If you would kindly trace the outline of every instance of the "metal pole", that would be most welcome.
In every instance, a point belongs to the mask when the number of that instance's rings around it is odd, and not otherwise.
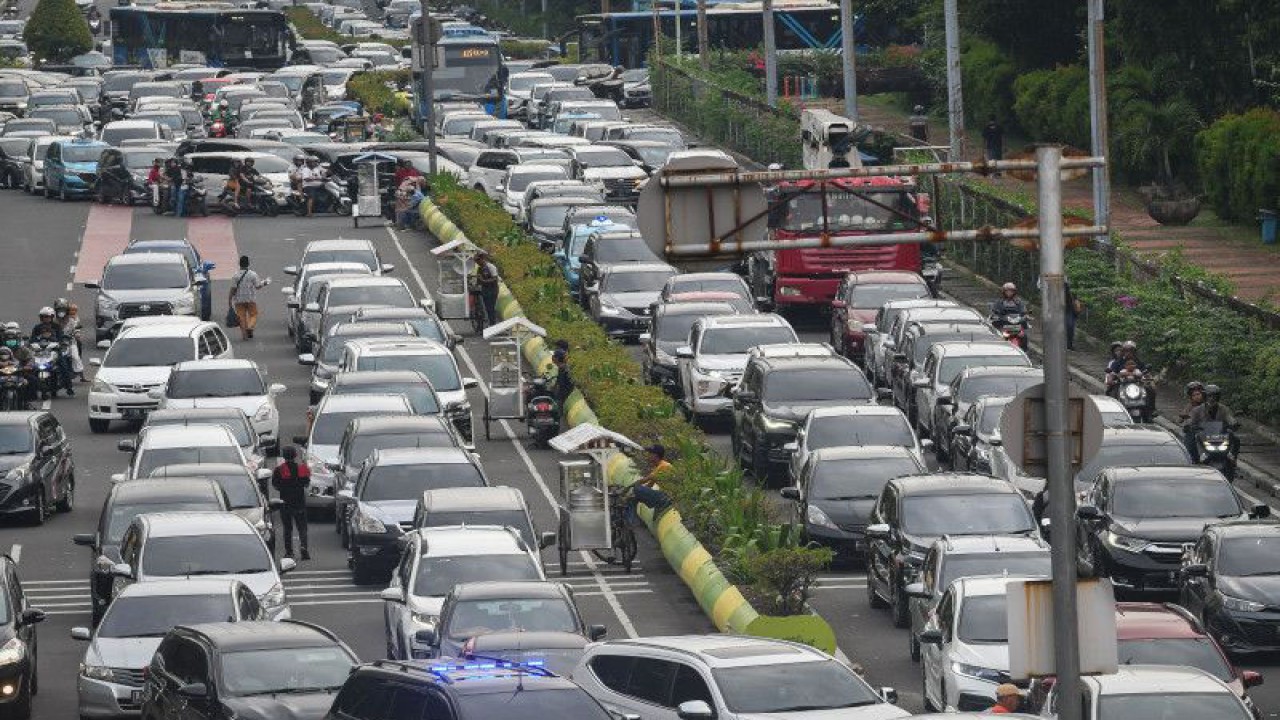
[[[1061,720],[1081,720],[1079,657],[1076,597],[1077,573],[1076,569],[1075,496],[1070,466],[1068,428],[1068,379],[1066,350],[1064,254],[1060,165],[1062,150],[1056,146],[1037,147],[1040,253],[1044,354],[1044,417],[1050,526],[1053,541],[1051,548],[1055,669],[1058,693],[1057,717]]]
[[[699,57],[699,62],[702,70],[707,71],[710,69],[710,63],[707,10],[707,0],[697,0],[697,37]]]
[[[854,16],[852,6],[852,0],[840,0],[842,46],[843,86],[845,115],[854,122],[858,122],[857,88],[856,79],[856,42],[854,26]]]
[[[652,26],[652,41],[650,46],[653,50],[655,57],[661,57],[661,41],[662,37],[660,15],[660,8],[658,0],[651,0]]]
[[[420,110],[424,118],[423,132],[427,135],[429,159],[429,175],[437,174],[437,156],[436,135],[434,125],[434,77],[435,49],[433,41],[432,24],[428,0],[420,0],[421,14],[420,56],[422,60],[423,71],[422,86],[422,99],[420,103]]]
[[[951,161],[956,162],[964,159],[966,141],[963,103],[958,11],[958,0],[944,0],[946,57],[950,146]]]
[[[681,60],[683,55],[682,38],[682,18],[683,0],[675,0],[675,32],[676,54],[677,59]]]
[[[763,16],[764,65],[766,92],[766,98],[769,106],[776,107],[778,98],[776,43],[773,7],[773,0],[762,0]]]
[[[1088,0],[1088,25],[1087,32],[1089,63],[1090,114],[1091,124],[1091,155],[1103,157],[1107,156],[1109,139],[1107,91],[1105,80],[1105,48],[1104,25],[1105,11],[1104,0]],[[1093,199],[1097,224],[1109,227],[1110,205],[1110,189],[1109,166],[1103,165],[1092,171]],[[1102,241],[1109,242],[1108,236]]]
[[[541,0],[541,14],[542,34],[543,38],[549,40],[550,38],[548,22],[548,0]]]

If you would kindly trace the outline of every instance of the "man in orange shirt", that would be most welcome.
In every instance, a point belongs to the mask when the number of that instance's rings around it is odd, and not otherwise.
[[[987,711],[992,714],[1001,714],[1018,712],[1021,708],[1022,698],[1020,690],[1013,684],[1006,683],[998,686],[996,690],[996,704]]]

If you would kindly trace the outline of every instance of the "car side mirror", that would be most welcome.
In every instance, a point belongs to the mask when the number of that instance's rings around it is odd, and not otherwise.
[[[385,275],[386,274],[390,274],[394,272],[396,267],[394,264],[385,263],[380,265],[380,272]]]
[[[265,468],[261,468],[256,471],[256,478],[259,480],[269,480],[272,475],[272,470]]]
[[[1076,515],[1079,520],[1084,521],[1100,521],[1103,517],[1103,513],[1096,506],[1090,505],[1082,505],[1077,508]]]
[[[832,308],[837,309],[843,309],[847,308],[847,304],[844,300],[840,299],[833,299],[830,304]]]
[[[539,549],[544,549],[556,543],[557,537],[556,532],[541,532],[539,535],[538,545]]]
[[[89,358],[88,362],[91,367],[101,367],[103,361],[99,358],[93,357],[94,358]]]
[[[434,628],[426,628],[417,631],[414,635],[414,640],[419,643],[424,645],[433,646],[436,644],[437,634]]]
[[[893,393],[892,389],[888,388],[876,388],[876,394],[877,400],[887,400],[893,398]]]
[[[745,389],[740,389],[734,395],[735,399],[745,404],[754,403],[757,399],[755,392]]]
[[[379,595],[380,599],[387,602],[404,603],[404,598],[400,590],[394,587],[390,587],[381,591]]]
[[[93,280],[82,283],[82,287],[86,289],[93,289],[95,290],[100,289],[100,282],[97,280]]]
[[[297,309],[301,307],[301,303],[298,298],[290,296],[285,302],[286,307],[293,309]]]
[[[127,478],[126,473],[114,473],[109,476],[109,481],[114,484],[123,483]]]
[[[285,266],[283,269],[284,274],[289,275],[298,275],[298,266],[294,265],[289,266]]]
[[[887,703],[896,705],[899,699],[897,691],[892,687],[884,686],[880,688],[879,693],[883,700]]]
[[[946,395],[939,395],[935,400],[935,404],[940,407],[947,406],[952,406],[955,404],[954,400],[950,397]]]
[[[97,538],[96,533],[78,533],[73,535],[72,539],[74,544],[83,546],[94,547],[97,543]]]
[[[785,451],[794,453],[799,450],[799,446],[797,442],[792,441],[784,444],[781,448]]]
[[[890,534],[891,530],[888,524],[881,523],[867,526],[864,532],[868,538],[879,539],[887,538]]]
[[[677,708],[677,717],[681,720],[710,720],[715,717],[714,711],[704,700],[689,700],[679,704]]]
[[[111,566],[111,575],[117,577],[121,577],[130,579],[134,579],[134,573],[132,567],[127,563],[116,563]]]
[[[87,627],[78,626],[70,629],[70,636],[73,640],[82,641],[89,641],[91,638],[91,630]]]
[[[297,562],[291,558],[286,557],[279,560],[278,569],[280,574],[286,574],[293,570],[297,567]]]
[[[188,683],[178,687],[178,692],[182,697],[190,699],[204,699],[208,697],[208,687],[203,683]]]
[[[801,500],[799,489],[793,486],[780,488],[779,492],[780,496],[785,499],[797,502]]]
[[[30,608],[23,611],[19,618],[19,626],[27,626],[37,624],[43,622],[46,618],[46,612],[37,608]]]
[[[678,359],[692,359],[694,355],[693,349],[689,346],[681,346],[676,348],[675,354]]]
[[[1184,565],[1180,570],[1183,576],[1188,577],[1194,577],[1201,578],[1208,577],[1209,573],[1208,565],[1201,563]]]
[[[1265,683],[1262,675],[1256,671],[1246,670],[1241,673],[1242,684],[1246,688],[1250,688],[1259,686]]]
[[[916,582],[905,585],[904,592],[908,597],[923,599],[928,599],[930,596],[923,583],[919,582]]]
[[[478,387],[479,383],[477,379],[472,377],[464,377],[462,380],[462,384],[465,389],[470,389]]]
[[[321,308],[318,302],[310,302],[305,305],[304,310],[308,312],[320,312]]]
[[[134,439],[128,438],[130,439],[122,439],[117,442],[117,450],[123,452],[134,452],[136,449],[136,443]]]
[[[919,643],[923,645],[941,645],[942,641],[942,634],[940,630],[936,629],[926,629],[921,632],[918,637]]]
[[[312,366],[316,364],[316,356],[312,353],[302,353],[297,356],[297,360],[298,364],[306,366]]]
[[[337,491],[338,496],[344,499],[350,500],[354,499],[354,490],[351,488],[344,488]]]
[[[436,308],[434,299],[430,297],[424,297],[419,300],[419,306],[430,313],[434,313]]]
[[[278,395],[283,393],[287,390],[287,386],[283,384],[279,383],[274,383],[269,386],[268,390],[271,395]]]
[[[111,348],[112,342],[108,339],[103,339],[105,340],[98,341],[95,345],[98,349],[107,350]]]
[[[1256,504],[1252,506],[1250,513],[1250,517],[1254,519],[1264,519],[1271,516],[1271,510],[1269,506],[1265,504]]]
[[[601,624],[595,624],[588,627],[588,637],[593,641],[599,641],[607,635],[607,627]]]
[[[308,436],[301,435],[297,435],[292,437],[293,444],[304,447],[308,444],[309,440]]]
[[[953,426],[952,430],[953,434],[958,435],[963,435],[971,433],[972,427],[967,424],[961,423]]]

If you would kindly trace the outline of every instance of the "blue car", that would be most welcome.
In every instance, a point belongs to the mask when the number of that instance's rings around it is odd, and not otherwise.
[[[579,297],[579,278],[580,258],[589,237],[596,232],[621,231],[630,230],[628,226],[615,223],[605,218],[598,218],[586,224],[574,225],[567,236],[562,239],[560,246],[553,252],[553,258],[562,271],[569,286],[571,295]]]
[[[99,159],[103,151],[110,147],[105,143],[93,140],[76,138],[53,141],[50,145],[45,159],[44,174],[44,192],[46,197],[51,198],[56,196],[65,201],[75,197],[90,197],[95,190]]]

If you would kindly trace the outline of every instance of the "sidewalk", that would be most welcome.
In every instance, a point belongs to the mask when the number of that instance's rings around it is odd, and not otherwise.
[[[1278,248],[1262,245],[1258,232],[1252,228],[1220,222],[1207,206],[1192,224],[1180,227],[1159,225],[1147,215],[1144,202],[1133,187],[1112,185],[1112,227],[1133,250],[1154,260],[1163,254],[1179,248],[1187,261],[1230,280],[1239,299],[1247,302],[1280,301],[1280,279],[1273,270],[1280,256]],[[906,113],[884,103],[871,100],[860,104],[861,120],[873,126],[905,134],[908,130]],[[1091,209],[1091,182],[1087,177],[1063,183],[1064,203],[1070,208]],[[1003,177],[983,180],[998,187],[1035,195],[1034,183]],[[934,144],[945,144],[949,133],[945,124],[933,119],[929,128],[929,136]],[[969,154],[977,154],[982,147],[980,128],[969,128]],[[1006,142],[1006,152],[1015,151],[1019,146],[1017,139]]]

